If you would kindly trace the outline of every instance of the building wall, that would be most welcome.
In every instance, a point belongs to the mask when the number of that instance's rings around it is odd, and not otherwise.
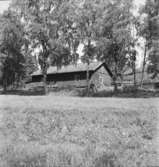
[[[79,72],[64,73],[56,74],[51,74],[47,75],[47,84],[51,87],[86,87],[87,84],[86,79],[86,71],[82,72],[83,71]],[[32,78],[32,82],[34,83],[38,83],[42,81],[42,76],[38,75],[40,76],[33,76]],[[90,77],[93,73],[93,71],[90,71]]]
[[[59,81],[55,83],[52,82],[48,83],[48,84],[50,88],[55,88],[53,87],[57,88],[55,87],[62,88],[85,88],[87,84],[86,80],[79,80],[77,81]]]
[[[86,79],[86,73],[85,71],[81,72],[83,71],[79,72],[75,72],[65,73],[52,74],[48,74],[47,77],[47,81],[50,82],[56,82],[69,81],[82,80]],[[42,75],[37,75],[39,76],[32,76],[32,82],[38,82],[42,81]],[[93,72],[91,71],[90,73],[92,74]]]
[[[98,91],[107,89],[111,89],[112,87],[112,80],[106,69],[103,67],[102,67],[96,71],[92,76],[90,81],[91,82],[89,83],[94,85],[96,90]]]
[[[67,73],[53,74],[49,74],[47,77],[47,82],[50,88],[51,87],[58,87],[62,88],[71,87],[76,87],[83,88],[87,86],[86,75],[86,71],[82,72],[75,72]],[[97,91],[107,89],[112,87],[112,80],[106,69],[104,67],[100,67],[96,72],[92,71],[89,71],[90,81],[90,86],[92,86],[93,85]],[[38,76],[33,76],[32,78],[32,82],[34,83],[38,83],[42,81],[42,74],[40,77],[40,75]]]

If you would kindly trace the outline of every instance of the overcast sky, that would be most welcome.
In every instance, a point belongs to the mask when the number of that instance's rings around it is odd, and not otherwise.
[[[9,4],[10,1],[8,0],[0,0],[0,13],[1,13],[8,8]]]

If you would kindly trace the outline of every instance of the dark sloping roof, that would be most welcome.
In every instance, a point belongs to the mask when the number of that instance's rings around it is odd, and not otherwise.
[[[65,73],[78,72],[87,71],[87,64],[80,63],[80,64],[75,65],[71,65],[63,66],[60,68],[58,68],[54,66],[49,67],[47,71],[47,74],[54,74]],[[90,63],[89,68],[90,71],[94,71],[104,64],[105,63],[97,62],[93,62],[95,63]],[[31,75],[33,76],[40,75],[42,75],[42,74],[41,70],[39,70],[35,72]]]

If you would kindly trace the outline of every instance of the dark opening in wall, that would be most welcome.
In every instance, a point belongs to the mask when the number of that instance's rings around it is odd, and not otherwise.
[[[157,89],[159,89],[159,82],[158,82],[154,84],[154,88]]]

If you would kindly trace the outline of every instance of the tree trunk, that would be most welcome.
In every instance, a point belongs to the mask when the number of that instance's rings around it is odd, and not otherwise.
[[[47,70],[46,66],[43,70],[43,82],[44,94],[46,95],[48,93],[47,84]]]
[[[114,88],[114,92],[115,94],[118,90],[117,79],[118,74],[116,73],[118,73],[117,70],[118,72],[117,67],[117,63],[116,61],[115,68],[115,74],[114,75],[116,76],[113,76],[113,82]]]
[[[44,92],[45,96],[48,92],[47,85],[47,76],[46,72],[43,76],[43,82]]]
[[[145,43],[144,56],[144,57],[142,69],[142,73],[140,86],[142,87],[143,86],[144,74],[145,70],[146,60],[147,48],[145,47],[147,47]]]
[[[4,95],[6,93],[7,89],[7,87],[5,85],[3,89]]]
[[[3,84],[3,89],[4,95],[6,93],[7,89],[7,84],[6,79],[4,79]]]
[[[87,84],[87,96],[89,96],[90,85],[89,82],[89,63],[88,61],[87,66],[86,78]]]
[[[114,88],[114,90],[113,90],[115,94],[118,90],[118,86],[115,80],[113,81],[114,83],[113,82]]]
[[[87,82],[87,96],[89,96],[90,87],[89,78],[90,78],[89,73],[89,67],[90,61],[89,63],[90,57],[91,56],[87,53],[86,57],[87,55],[86,59],[87,63],[87,72],[86,76]],[[89,38],[88,40],[88,48],[89,48],[91,44],[91,40]]]
[[[137,85],[136,80],[136,70],[134,66],[134,87],[136,88]]]
[[[48,68],[47,59],[49,55],[49,54],[46,48],[44,41],[42,41],[44,51],[43,52],[43,59],[42,68],[43,80],[43,84],[44,94],[46,95],[48,93],[47,80],[47,70]]]
[[[133,63],[133,74],[134,86],[135,90],[137,86],[136,75],[136,65],[134,60]]]

